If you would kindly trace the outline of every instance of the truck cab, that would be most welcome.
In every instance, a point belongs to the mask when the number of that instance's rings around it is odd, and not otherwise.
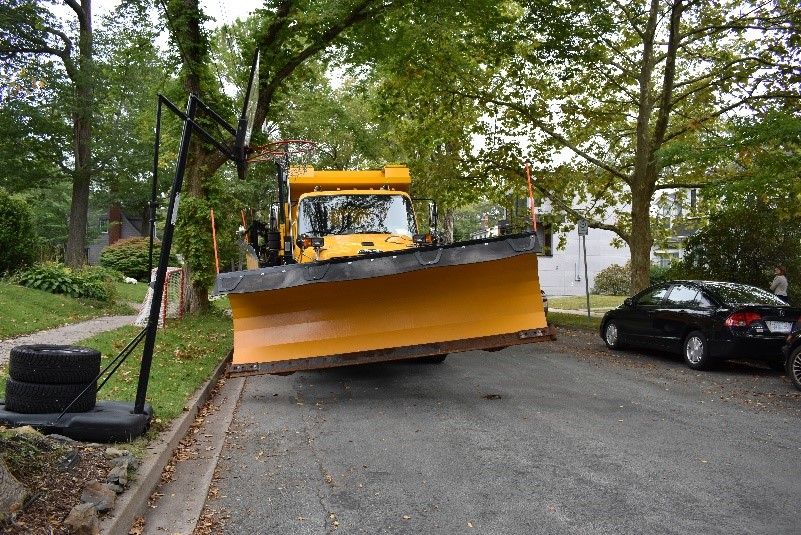
[[[409,193],[411,181],[408,168],[401,165],[388,165],[380,170],[353,171],[341,170],[316,170],[312,166],[290,167],[285,180],[279,177],[279,196],[285,199],[271,215],[269,226],[256,220],[247,231],[249,238],[247,246],[249,268],[294,263],[304,263],[385,253],[432,244],[433,240],[430,234],[419,234],[413,203]],[[430,217],[436,220],[436,209]]]
[[[301,196],[295,209],[296,244],[293,256],[298,263],[386,252],[415,247],[414,236],[418,233],[411,200],[407,193],[386,189],[372,190],[315,191]]]

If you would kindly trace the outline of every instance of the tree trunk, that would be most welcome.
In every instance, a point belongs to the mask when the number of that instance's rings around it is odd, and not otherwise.
[[[632,198],[632,229],[638,229],[631,232],[629,244],[631,255],[631,292],[636,293],[650,285],[650,253],[654,242],[652,234],[649,209],[651,197],[651,190],[644,188],[633,189]]]
[[[92,120],[94,101],[94,84],[91,13],[91,0],[81,0],[81,10],[76,9],[79,21],[79,55],[77,72],[72,80],[75,88],[75,109],[73,115],[75,169],[74,167],[72,198],[68,228],[68,239],[65,252],[65,262],[69,267],[80,268],[86,263],[86,242],[91,175],[91,154]]]
[[[454,227],[455,209],[449,208],[444,210],[444,216],[442,219],[442,233],[444,237],[446,243],[453,243],[454,239]]]
[[[630,184],[632,197],[631,226],[629,246],[631,251],[631,292],[636,293],[650,285],[650,252],[654,242],[650,224],[650,207],[656,181],[657,173],[650,122],[653,112],[655,103],[652,91],[655,37],[659,12],[659,0],[651,0],[649,16],[643,36],[643,48],[639,78],[639,96],[634,169]]]
[[[4,461],[0,458],[0,518],[4,517],[6,513],[12,512],[20,507],[27,493],[27,491],[23,485],[8,471]]]

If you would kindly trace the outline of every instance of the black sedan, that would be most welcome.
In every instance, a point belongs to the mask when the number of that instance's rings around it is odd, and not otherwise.
[[[769,292],[756,287],[736,283],[704,281],[672,281],[655,285],[624,301],[622,305],[606,313],[601,323],[600,333],[609,349],[620,349],[630,345],[665,350],[681,354],[690,368],[699,370],[709,368],[716,360],[735,359],[765,360],[775,369],[783,368],[782,348],[795,323],[801,316],[801,309],[790,306]]]

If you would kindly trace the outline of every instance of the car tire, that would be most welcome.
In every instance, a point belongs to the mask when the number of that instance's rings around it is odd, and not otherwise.
[[[43,414],[60,413],[66,410],[70,413],[88,412],[95,407],[97,386],[96,381],[83,384],[44,384],[23,382],[10,378],[6,381],[6,392],[5,407],[7,411],[25,414]],[[86,389],[88,384],[92,384],[90,388]]]
[[[616,321],[611,320],[604,325],[604,340],[608,348],[615,350],[623,349],[626,346],[621,342],[619,329]]]
[[[786,363],[786,370],[791,381],[797,390],[801,390],[801,345],[792,351]]]
[[[692,331],[684,340],[682,353],[685,362],[691,369],[698,370],[710,369],[711,365],[707,341],[705,335],[699,331]]]
[[[72,384],[79,383],[86,384],[96,379],[100,372],[101,356],[100,352],[88,347],[65,345],[35,344],[12,347],[10,352],[9,363],[9,377],[18,381],[43,384]]]

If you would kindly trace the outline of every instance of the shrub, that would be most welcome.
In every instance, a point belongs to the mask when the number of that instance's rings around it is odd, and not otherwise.
[[[90,266],[80,270],[74,270],[60,263],[46,262],[22,271],[15,277],[21,285],[57,294],[64,294],[76,298],[84,298],[102,301],[111,301],[114,296],[114,288],[111,280],[106,277],[104,271]]]
[[[25,200],[20,197],[9,195],[4,188],[0,188],[0,274],[12,272],[26,265],[31,264],[36,252],[36,238],[33,229],[31,210]]]
[[[655,284],[667,281],[672,279],[671,273],[671,269],[668,267],[664,267],[657,264],[652,264],[650,268],[650,284]]]
[[[598,272],[595,277],[592,293],[600,295],[629,295],[631,286],[631,270],[630,261],[624,266],[613,264]]]
[[[146,237],[135,237],[121,240],[103,250],[100,255],[101,266],[120,272],[125,276],[134,278],[143,282],[149,282],[150,276],[148,271],[149,263],[149,251],[150,239]],[[160,251],[160,241],[154,241],[153,268],[157,267]],[[176,265],[178,260],[171,256],[169,265]]]

